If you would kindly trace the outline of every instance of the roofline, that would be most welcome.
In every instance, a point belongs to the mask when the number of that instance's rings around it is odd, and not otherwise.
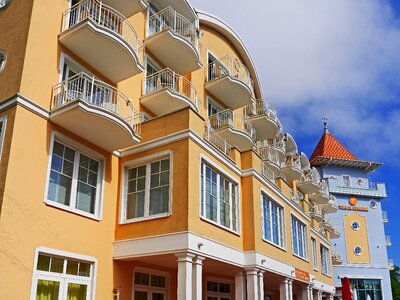
[[[198,16],[200,24],[205,24],[216,30],[230,41],[239,53],[241,56],[247,68],[248,68],[255,83],[255,90],[256,98],[263,98],[263,94],[258,74],[253,60],[248,50],[243,41],[236,31],[231,27],[223,20],[217,17],[212,14],[198,9],[194,9]]]
[[[317,157],[313,159],[310,163],[314,166],[327,166],[332,165],[339,166],[356,168],[363,169],[367,172],[371,172],[379,167],[384,164],[382,163],[363,160],[354,160],[339,158],[335,158],[324,156],[317,156]]]

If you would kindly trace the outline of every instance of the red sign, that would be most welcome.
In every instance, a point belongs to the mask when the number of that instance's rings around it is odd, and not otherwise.
[[[310,274],[307,272],[297,268],[295,268],[295,277],[301,280],[308,281],[310,281]]]

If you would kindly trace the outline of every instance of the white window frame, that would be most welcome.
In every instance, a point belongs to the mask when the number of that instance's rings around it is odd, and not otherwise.
[[[283,205],[274,199],[273,199],[271,195],[268,195],[266,191],[262,190],[261,189],[260,197],[261,201],[261,205],[262,227],[262,238],[264,241],[269,243],[281,249],[286,251],[286,242],[285,221],[285,212],[284,205]],[[280,209],[279,218],[278,223],[279,221],[279,240],[283,244],[277,244],[272,241],[273,240],[268,240],[265,236],[265,228],[264,223],[265,219],[264,212],[264,197],[268,199],[272,204],[276,206]],[[271,238],[272,236],[272,211],[271,209],[270,219],[271,233]]]
[[[48,163],[44,201],[47,205],[52,206],[92,219],[99,221],[102,219],[104,187],[105,179],[106,161],[104,156],[64,135],[56,131],[53,131],[51,137],[49,151]],[[75,151],[74,172],[71,187],[70,203],[69,206],[48,199],[48,195],[50,179],[51,167],[54,143],[56,141],[68,147]],[[98,177],[97,179],[95,212],[92,214],[75,208],[77,191],[77,184],[78,166],[79,168],[77,157],[82,154],[98,161],[99,165]]]
[[[300,218],[296,216],[292,213],[291,216],[290,225],[291,231],[292,247],[292,251],[293,255],[297,257],[306,261],[309,261],[309,245],[308,241],[309,241],[307,232],[308,232],[307,224],[300,220]],[[293,245],[293,228],[292,224],[293,220],[302,225],[303,231],[303,252],[304,256],[300,256],[299,254],[295,253]],[[297,234],[296,239],[297,237],[297,244],[299,248],[299,242],[298,244],[299,239]]]
[[[205,299],[208,299],[208,297],[217,297],[218,300],[219,300],[222,298],[228,298],[231,300],[233,300],[234,299],[233,294],[233,287],[234,289],[233,281],[225,279],[213,277],[208,277],[206,278],[205,287]],[[225,284],[229,284],[230,286],[230,294],[217,292],[208,291],[207,288],[207,284],[209,281],[212,282],[220,283]]]
[[[31,289],[30,300],[35,300],[36,298],[37,286],[38,280],[47,280],[60,282],[60,289],[59,294],[63,295],[59,300],[65,300],[67,295],[67,289],[68,283],[80,283],[88,285],[87,294],[87,300],[96,299],[95,290],[96,292],[97,260],[95,257],[54,249],[43,247],[37,247],[35,251]],[[36,270],[38,261],[39,254],[42,254],[56,257],[64,259],[63,273],[58,273]],[[66,269],[66,262],[68,259],[88,263],[91,265],[90,272],[90,276],[88,277],[69,275],[65,273]]]
[[[317,246],[317,242],[316,238],[312,236],[311,239],[311,247],[312,255],[313,269],[316,271],[318,271],[318,257]]]
[[[331,256],[329,248],[321,243],[320,245],[321,263],[321,273],[327,276],[330,276],[331,268]],[[324,252],[323,249],[327,251]]]
[[[128,161],[124,163],[122,170],[121,177],[121,192],[120,197],[121,201],[120,220],[120,224],[126,224],[138,222],[146,220],[156,219],[161,218],[168,217],[172,215],[172,207],[173,199],[172,195],[173,187],[173,150],[167,150],[158,153],[133,160]],[[128,170],[137,167],[144,165],[149,165],[153,162],[157,162],[157,161],[168,158],[169,158],[170,162],[169,169],[169,201],[168,212],[154,215],[148,215],[148,210],[150,195],[150,172],[148,175],[148,170],[146,167],[146,179],[145,202],[145,216],[131,219],[126,218],[127,201],[128,191]]]
[[[239,198],[240,192],[240,186],[238,181],[231,176],[224,170],[209,159],[204,155],[200,155],[199,181],[199,194],[200,198],[199,203],[200,218],[205,221],[206,221],[231,232],[235,234],[240,235],[240,212],[241,210]],[[203,212],[201,208],[203,199],[206,200],[205,193],[206,189],[204,188],[203,195],[201,192],[201,187],[203,183],[205,187],[205,183],[206,182],[202,183],[201,173],[203,168],[205,169],[206,164],[210,168],[217,173],[217,221],[212,220],[206,217],[206,206],[205,202],[203,208]],[[232,200],[232,187],[235,186],[236,188],[235,194],[236,208],[236,230],[233,230],[232,214],[230,216],[230,223],[229,228],[219,223],[220,211],[220,197],[219,199],[220,190],[219,185],[221,176],[225,179],[230,182],[230,200]],[[232,201],[230,204],[230,211],[232,212]]]
[[[351,188],[352,186],[352,179],[351,181],[352,177],[351,176],[346,174],[342,174],[342,177],[343,187],[347,188]],[[346,179],[344,178],[348,178],[348,185],[346,185]]]
[[[165,295],[165,300],[171,299],[170,298],[170,274],[167,272],[161,271],[159,270],[142,267],[137,266],[133,268],[132,285],[132,300],[134,300],[135,291],[139,291],[148,292],[150,296],[149,299],[151,299],[151,296],[153,292],[157,293],[161,293]],[[135,273],[137,272],[144,273],[149,275],[149,280],[151,283],[151,275],[153,275],[160,276],[165,278],[165,288],[156,287],[150,286],[152,285],[147,286],[135,284]]]
[[[79,74],[77,73],[83,72],[92,77],[99,79],[99,77],[95,76],[93,73],[83,66],[77,61],[71,57],[67,54],[66,54],[62,52],[60,53],[59,74],[59,82],[62,82],[63,80],[64,69],[65,65],[76,73]]]
[[[213,115],[209,115],[209,105],[211,105],[217,109],[215,110],[222,111],[226,109],[219,103],[216,100],[209,96],[206,97],[207,107],[206,105],[207,115],[209,117]]]
[[[0,117],[0,123],[2,126],[1,125],[0,138],[0,163],[2,159],[2,153],[4,141],[6,128],[7,124],[7,116],[4,116]]]

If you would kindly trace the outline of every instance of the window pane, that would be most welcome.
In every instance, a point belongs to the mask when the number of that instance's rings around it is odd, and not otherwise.
[[[168,212],[169,200],[169,186],[165,186],[160,188],[152,189],[150,192],[150,200],[149,215],[153,215]]]
[[[36,300],[58,300],[60,283],[59,282],[44,280],[38,280],[37,287],[36,296]]]
[[[207,281],[207,291],[214,292],[218,292],[218,284],[217,282]]]
[[[151,163],[151,174],[159,173],[160,169],[160,163],[159,161],[157,162]]]
[[[51,265],[50,272],[63,273],[64,259],[60,258],[52,257],[51,260]]]
[[[135,284],[143,285],[148,286],[149,286],[150,275],[145,273],[137,272],[135,272]]]
[[[88,185],[81,182],[78,182],[77,190],[77,194],[76,207],[78,209],[92,214],[95,212],[96,194],[96,188]]]
[[[87,294],[87,285],[77,284],[69,283],[68,285],[68,289],[67,300],[86,300]]]
[[[69,260],[67,262],[67,268],[66,273],[70,275],[78,275],[78,267],[79,263],[77,261],[73,261]]]
[[[157,287],[161,287],[164,288],[165,286],[165,277],[161,276],[153,275],[151,275],[151,286]]]
[[[90,272],[91,264],[87,263],[80,262],[79,265],[79,271],[78,275],[81,276],[90,277]]]
[[[147,293],[148,292],[140,291],[135,291],[134,295],[134,299],[137,300],[148,300]]]
[[[41,253],[38,257],[37,268],[37,270],[45,271],[49,271],[50,267],[50,258],[49,256],[41,255]]]
[[[133,193],[128,195],[127,203],[126,218],[127,219],[131,219],[144,216],[144,200],[145,192],[140,192],[136,193]]]
[[[153,293],[152,296],[152,300],[164,300],[164,294],[158,293]]]
[[[71,188],[72,178],[67,177],[59,173],[52,171],[50,173],[50,178],[48,194],[48,199],[68,206],[70,202]]]

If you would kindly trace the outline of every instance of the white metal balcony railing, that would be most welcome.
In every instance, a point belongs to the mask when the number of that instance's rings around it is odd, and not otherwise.
[[[74,101],[80,100],[97,107],[107,110],[107,111],[116,115],[125,120],[133,129],[135,133],[140,133],[140,113],[134,108],[130,99],[117,89],[82,72],[75,75],[59,83],[53,87],[53,97],[51,109],[54,110]]]
[[[312,203],[311,202],[310,215],[313,217],[318,221],[321,221],[323,218],[323,214],[320,206]]]
[[[385,236],[386,246],[391,246],[392,245],[391,240],[391,236],[387,235]]]
[[[90,20],[98,26],[111,31],[116,34],[126,42],[131,47],[138,57],[139,62],[143,64],[144,58],[144,44],[139,39],[137,33],[132,25],[121,13],[97,0],[84,0],[74,5],[64,12],[63,17],[63,21],[62,32],[72,27],[85,20]]]
[[[262,160],[266,160],[270,162],[279,166],[280,162],[279,157],[279,155],[276,149],[275,149],[269,145],[263,145],[266,143],[261,143],[257,142],[257,153],[261,156]]]
[[[200,31],[194,24],[178,13],[170,7],[167,7],[148,18],[148,36],[155,34],[164,30],[165,29],[169,29],[173,31],[173,32],[186,40],[196,49],[199,54],[199,59],[201,59],[201,44],[199,40],[199,35]]]
[[[276,177],[276,175],[269,169],[267,164],[264,162],[262,162],[262,175],[270,181],[274,183],[275,183]]]
[[[392,259],[388,259],[388,266],[390,270],[393,270],[394,268],[394,260]]]
[[[200,107],[196,89],[189,80],[182,76],[174,72],[171,69],[167,68],[147,76],[144,81],[143,95],[149,94],[166,88],[181,95],[182,95],[192,102],[198,111]],[[161,102],[160,105],[164,105]]]
[[[230,127],[234,129],[245,133],[250,136],[253,141],[255,141],[255,131],[251,124],[246,117],[236,113],[229,109],[226,109],[215,114],[209,117],[209,123],[211,127],[215,130],[224,129],[222,128]]]
[[[299,181],[299,183],[307,183],[309,182],[319,184],[321,180],[318,172],[315,168],[309,169],[311,168],[306,168],[308,169],[303,170],[303,173]]]
[[[278,134],[273,141],[273,144],[275,148],[283,152],[286,152],[286,148],[284,139],[284,135],[282,134]]]
[[[250,76],[250,73],[246,66],[237,59],[229,56],[225,56],[208,64],[209,75],[208,82],[228,75],[232,77],[237,79],[246,84],[253,94],[254,92],[254,83]]]
[[[214,131],[209,125],[207,126],[206,124],[205,129],[205,139],[211,143],[213,145],[220,151],[227,156],[229,156],[230,155],[231,147],[228,143],[217,134]]]
[[[277,112],[270,101],[266,99],[260,98],[260,99],[253,100],[251,104],[245,106],[244,109],[244,114],[249,117],[256,116],[262,116],[262,115],[266,116],[270,119],[277,123],[279,123],[278,117],[277,116]]]
[[[382,211],[382,217],[383,223],[388,223],[389,219],[388,221],[388,215],[387,211]]]
[[[288,167],[301,170],[301,166],[300,155],[298,153],[291,155],[287,155],[285,159],[282,163],[282,168],[287,167]]]
[[[320,184],[319,194],[320,194],[324,196],[329,197],[330,193],[329,195],[329,189],[327,183],[325,181],[321,181]]]
[[[305,200],[304,199],[304,195],[299,191],[292,190],[292,195],[291,200],[297,204],[300,205],[301,201]]]

